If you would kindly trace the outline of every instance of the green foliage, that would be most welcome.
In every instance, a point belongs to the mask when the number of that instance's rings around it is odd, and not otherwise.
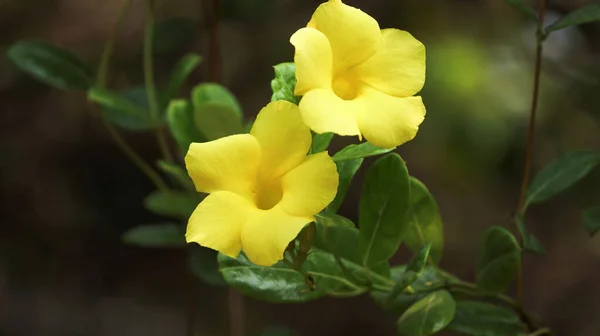
[[[359,230],[355,227],[339,226],[325,226],[318,222],[317,223],[317,234],[313,243],[315,247],[358,265],[361,263],[361,255],[356,247],[358,243]]]
[[[335,213],[331,211],[325,210],[315,216],[316,221],[317,223],[327,227],[334,226],[350,227],[354,228],[355,224],[349,219]]]
[[[243,133],[244,130],[242,109],[234,95],[226,88],[216,83],[204,83],[195,87],[192,92],[192,100],[194,108],[194,122],[196,127],[207,140],[212,140],[234,134]]]
[[[150,211],[157,214],[187,220],[201,200],[199,194],[191,194],[174,191],[163,192],[159,191],[155,191],[148,196],[144,201],[144,206]]]
[[[588,232],[590,236],[594,236],[600,229],[600,206],[595,206],[597,207],[592,207],[584,210],[582,216],[584,225]]]
[[[185,246],[185,234],[178,224],[170,223],[164,223],[166,224],[143,225],[135,227],[125,232],[122,236],[122,240],[125,244],[141,246],[142,247],[180,247]]]
[[[182,85],[184,84],[186,80],[190,75],[198,66],[202,62],[202,57],[196,54],[190,53],[181,58],[179,62],[174,67],[169,81],[162,96],[162,101],[166,102],[170,102],[172,99],[176,98]]]
[[[530,253],[538,255],[545,255],[546,253],[545,249],[541,243],[527,228],[524,221],[523,217],[517,215],[516,221],[517,227],[519,231],[521,238],[522,238],[523,250]]]
[[[163,172],[170,176],[185,189],[192,191],[196,189],[195,188],[193,182],[184,168],[178,165],[167,162],[163,160],[159,160],[157,163],[158,168]]]
[[[575,150],[564,154],[553,161],[543,168],[535,177],[527,189],[525,205],[523,213],[529,205],[543,202],[570,187],[587,175],[600,161],[600,153],[592,150]]]
[[[520,320],[519,316],[514,312],[499,306],[488,303],[475,301],[461,300],[456,302],[456,309],[454,318],[448,327],[448,329],[458,332],[463,335],[476,336],[524,336],[524,327]]]
[[[158,126],[151,116],[149,109],[146,91],[143,86],[135,86],[121,93],[115,93],[107,90],[94,87],[88,91],[88,98],[102,106],[102,115],[107,121],[124,129],[131,131],[147,131],[155,129]]]
[[[400,334],[408,336],[424,336],[431,335],[445,328],[452,320],[454,316],[456,307],[455,301],[449,292],[443,290],[441,291],[433,292],[417,302],[404,312],[397,322],[397,329]]]
[[[324,133],[320,134],[315,134],[313,135],[310,153],[318,153],[327,150],[328,147],[334,136],[334,134],[332,133]]]
[[[363,162],[364,158],[357,158],[359,159],[345,160],[336,162],[337,171],[339,176],[339,180],[338,189],[336,195],[334,199],[329,205],[327,209],[331,211],[337,211],[341,205],[345,197],[347,191],[354,176],[360,168]]]
[[[351,160],[384,154],[392,151],[396,148],[382,148],[374,145],[368,142],[364,142],[360,144],[352,144],[347,146],[335,154],[332,158],[336,162],[347,160]]]
[[[426,263],[429,258],[429,254],[431,249],[431,245],[427,244],[418,254],[414,255],[400,278],[396,283],[389,296],[386,302],[386,307],[393,303],[397,296],[399,295],[416,281],[422,274],[425,268]]]
[[[196,126],[194,118],[194,111],[192,105],[186,100],[179,99],[177,100],[172,100],[167,109],[166,117],[169,128],[172,135],[175,139],[180,148],[183,155],[185,156],[191,143],[196,142],[202,142],[206,141],[205,137],[200,132]]]
[[[156,24],[154,28],[153,45],[153,52],[156,54],[167,54],[179,50],[194,39],[198,31],[196,22],[192,18],[177,17]]]
[[[536,20],[537,22],[538,18],[534,10],[529,6],[522,0],[505,0],[506,2],[525,15],[531,19]]]
[[[271,101],[285,100],[293,103],[298,104],[300,100],[300,97],[294,95],[294,91],[296,83],[295,70],[295,64],[291,62],[286,63],[282,63],[274,66],[275,78],[271,80],[271,86],[273,94],[272,93]]]
[[[600,21],[600,4],[590,4],[578,9],[571,12],[561,19],[548,26],[545,30],[546,34],[562,29],[572,26],[579,25],[596,21]]]
[[[63,49],[46,42],[38,41],[19,41],[12,45],[7,52],[7,57],[21,70],[27,73],[43,83],[60,89],[69,90],[79,90],[84,91],[90,88],[94,80],[90,67],[68,50]]]
[[[190,256],[188,260],[189,268],[194,275],[203,282],[213,286],[225,286],[226,284],[219,270],[219,267],[217,259],[218,252],[214,250],[200,246],[196,244],[190,244]]]
[[[194,87],[192,91],[192,102],[195,108],[197,109],[206,103],[217,103],[225,105],[233,109],[242,120],[243,116],[243,111],[237,99],[229,89],[217,83],[203,83]]]
[[[376,265],[386,261],[393,256],[400,244],[402,227],[406,224],[406,216],[409,205],[409,195],[410,189],[407,168],[399,155],[393,153],[380,158],[367,170],[359,207],[359,220],[360,230],[358,247],[363,257],[362,264],[368,267]]]
[[[476,280],[478,290],[487,293],[493,294],[505,292],[514,280],[521,263],[521,253],[519,245],[512,234],[504,228],[495,226],[488,229],[485,234],[482,248],[477,265],[477,276]]]
[[[415,253],[428,244],[431,244],[431,249],[430,258],[435,264],[439,263],[442,255],[444,242],[443,231],[443,225],[436,202],[424,184],[414,177],[410,177],[410,207],[407,217],[407,224],[403,227],[401,235],[402,239],[407,246]]]

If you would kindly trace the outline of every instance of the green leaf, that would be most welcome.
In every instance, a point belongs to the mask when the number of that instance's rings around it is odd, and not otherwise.
[[[294,336],[295,332],[289,328],[281,326],[272,326],[267,328],[263,331],[260,333],[256,335],[258,336]]]
[[[552,32],[572,26],[579,25],[596,21],[600,21],[600,4],[590,4],[588,5],[573,11],[566,15],[566,16],[547,27],[545,31],[548,34]]]
[[[158,168],[163,172],[169,175],[183,187],[193,192],[195,189],[193,182],[184,168],[178,165],[167,162],[163,160],[159,160],[157,163]]]
[[[414,255],[400,278],[396,283],[392,291],[387,299],[386,304],[388,306],[392,304],[398,295],[399,295],[406,289],[410,286],[420,277],[424,270],[428,259],[431,248],[431,244],[427,244],[418,254]]]
[[[523,14],[532,19],[536,21],[538,20],[538,18],[536,12],[522,0],[505,0],[505,1]]]
[[[187,220],[201,200],[201,196],[198,194],[189,194],[173,191],[165,192],[155,191],[144,200],[144,206],[151,212],[161,215],[170,216],[182,219]]]
[[[584,225],[591,236],[594,236],[600,229],[600,206],[595,206],[597,207],[592,207],[587,209],[583,211],[583,221]]]
[[[460,300],[456,302],[456,309],[453,321],[448,325],[448,329],[460,333],[461,335],[478,336],[524,336],[524,326],[521,322],[519,316],[514,312],[499,306],[484,302]]]
[[[455,314],[456,304],[452,296],[449,292],[442,290],[430,294],[414,304],[401,316],[397,322],[397,330],[401,335],[410,336],[426,336],[431,335],[445,328],[452,320]]]
[[[526,198],[523,214],[529,205],[543,202],[573,185],[588,174],[600,161],[600,153],[592,150],[574,150],[563,155],[553,161],[545,167],[536,175],[527,189]]]
[[[196,127],[207,140],[215,140],[230,135],[243,133],[244,130],[243,121],[238,112],[235,111],[231,106],[220,103],[208,102],[200,105],[196,105],[194,113],[194,118]]]
[[[226,283],[219,270],[219,265],[217,259],[218,252],[214,250],[200,246],[197,244],[190,244],[190,256],[188,260],[188,264],[191,271],[195,276],[203,282],[213,286],[225,286]]]
[[[414,177],[410,177],[410,208],[408,212],[407,219],[408,223],[403,228],[401,235],[402,239],[409,249],[415,253],[423,248],[427,244],[431,244],[431,250],[430,257],[433,262],[437,264],[440,260],[442,255],[444,242],[443,229],[443,225],[436,202],[424,184]]]
[[[354,176],[360,168],[363,162],[363,158],[357,159],[340,161],[336,162],[337,170],[339,176],[339,180],[338,189],[336,195],[334,199],[327,208],[329,210],[334,212],[338,210],[342,204],[348,189]]]
[[[323,151],[327,150],[328,147],[334,136],[334,133],[323,133],[321,134],[314,134],[312,140],[311,148],[310,152],[314,154],[315,153],[323,152]]]
[[[517,216],[516,219],[517,227],[519,231],[520,235],[522,239],[523,249],[525,251],[533,254],[542,256],[546,254],[546,250],[541,243],[527,228],[525,224],[524,220],[521,216]]]
[[[360,229],[358,249],[363,257],[362,265],[369,267],[386,261],[394,255],[400,244],[402,227],[406,224],[406,216],[409,205],[409,195],[410,189],[407,169],[404,162],[399,155],[393,153],[385,156],[376,161],[367,171],[359,206],[359,225]]]
[[[146,92],[145,88],[141,86],[135,86],[122,93],[116,93],[106,90],[98,88],[93,88],[88,91],[88,98],[102,106],[102,115],[107,121],[124,129],[131,131],[146,131],[154,129],[158,126],[152,119],[149,110]]]
[[[206,103],[218,103],[229,107],[233,109],[241,121],[243,118],[243,111],[238,101],[231,91],[230,91],[225,87],[216,83],[203,83],[194,87],[192,91],[192,102],[196,110]]]
[[[60,89],[71,90],[79,90],[83,91],[88,90],[93,83],[94,79],[89,66],[68,50],[63,49],[46,42],[38,41],[19,41],[14,44],[8,49],[7,54],[8,59],[15,64],[18,68],[44,83]]]
[[[166,224],[147,225],[143,225],[135,227],[125,232],[122,236],[122,241],[126,244],[144,247],[181,247],[186,245],[185,234],[178,224],[171,223],[164,223]]]
[[[179,18],[173,18],[156,24],[154,28],[153,51],[156,54],[166,54],[178,50],[193,40],[197,34],[197,24],[192,18],[177,17]]]
[[[349,145],[338,152],[332,157],[334,161],[339,162],[339,161],[350,160],[374,156],[387,153],[395,149],[396,148],[387,148],[387,149],[376,146],[368,142],[364,142],[360,144],[353,144]]]
[[[327,227],[334,226],[350,227],[355,228],[355,224],[351,220],[347,218],[330,211],[325,210],[320,213],[315,215],[316,222]]]
[[[194,111],[192,105],[186,100],[178,100],[172,100],[167,109],[166,119],[171,133],[180,147],[182,153],[185,157],[191,143],[196,142],[203,142],[207,140],[196,127],[194,117]]]
[[[202,60],[201,56],[196,54],[190,53],[181,58],[179,62],[175,66],[171,74],[170,80],[167,85],[162,99],[165,103],[169,103],[172,99],[176,98],[182,85],[183,85],[188,77],[193,71],[200,64]]]
[[[271,101],[285,100],[293,103],[298,104],[300,100],[300,97],[294,95],[294,91],[296,83],[295,70],[295,64],[291,62],[286,63],[282,63],[274,66],[275,74],[275,78],[271,81],[272,95]]]
[[[505,292],[514,280],[521,262],[521,252],[518,244],[514,237],[509,231],[504,228],[495,226],[488,229],[485,233],[482,250],[480,254],[477,266],[477,275],[476,280],[478,289],[486,293],[495,294]]]

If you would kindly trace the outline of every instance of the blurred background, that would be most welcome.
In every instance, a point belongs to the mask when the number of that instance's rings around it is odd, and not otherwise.
[[[81,336],[185,335],[190,300],[197,304],[198,335],[229,335],[228,289],[201,284],[189,274],[184,250],[144,249],[121,244],[120,235],[131,227],[163,220],[145,210],[141,202],[154,188],[114,145],[83,93],[61,91],[41,84],[16,69],[5,57],[5,49],[22,38],[43,39],[69,49],[96,66],[123,0],[0,0],[0,237],[0,335]],[[501,0],[447,0],[443,1],[395,0],[346,0],[375,17],[383,28],[393,27],[408,30],[427,47],[427,81],[422,93],[428,112],[417,138],[398,149],[413,175],[422,180],[436,198],[445,224],[445,251],[441,266],[471,281],[482,232],[491,225],[507,225],[518,198],[531,93],[534,52],[534,24]],[[600,171],[596,170],[582,183],[548,203],[531,208],[527,219],[530,229],[546,247],[547,257],[525,257],[525,307],[538,315],[558,336],[600,336],[600,235],[590,240],[581,223],[581,209],[600,204]],[[544,64],[534,162],[536,170],[567,149],[600,147],[600,23],[555,32],[545,43]],[[237,95],[249,119],[270,100],[274,64],[293,60],[293,49],[288,40],[292,33],[307,23],[319,0],[221,0],[218,36],[222,55],[223,83]],[[254,336],[277,324],[292,329],[296,335],[395,335],[395,316],[383,311],[365,295],[350,299],[323,299],[306,304],[272,305],[245,298],[246,333]],[[165,34],[163,50],[157,52],[155,68],[158,83],[166,79],[175,62],[189,50],[208,56],[208,37],[201,0],[160,0],[156,17],[159,22],[174,19],[189,23]],[[116,89],[143,84],[141,57],[144,9],[142,0],[137,0],[127,14],[110,70],[110,87]],[[127,140],[151,163],[160,155],[153,135],[140,132],[127,134]],[[583,0],[556,0],[549,2],[548,22],[591,1]],[[341,213],[356,221],[362,170],[354,181]],[[210,79],[207,59],[189,80],[185,95],[193,85]],[[330,154],[356,140],[335,137]],[[409,254],[402,250],[394,262],[402,263]]]

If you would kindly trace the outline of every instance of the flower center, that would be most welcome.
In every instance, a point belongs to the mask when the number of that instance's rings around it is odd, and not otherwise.
[[[334,77],[332,82],[332,86],[333,90],[337,96],[345,100],[351,100],[357,97],[360,86],[360,81],[353,76],[343,73]]]
[[[281,177],[276,179],[262,180],[258,181],[256,189],[254,192],[255,200],[257,207],[262,210],[268,210],[272,208],[279,203],[283,196],[281,181]]]

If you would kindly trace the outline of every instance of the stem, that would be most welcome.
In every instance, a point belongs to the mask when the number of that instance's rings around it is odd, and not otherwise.
[[[221,82],[221,59],[219,42],[218,35],[219,0],[207,0],[210,2],[208,10],[206,10],[207,16],[206,18],[208,27],[209,42],[209,46],[210,76],[211,80],[217,83]]]
[[[131,6],[133,0],[125,0],[119,11],[115,23],[107,41],[104,48],[99,67],[97,77],[97,85],[102,88],[106,87],[108,75],[108,70],[109,62],[112,56],[114,48],[116,37],[121,28],[125,15]]]
[[[546,0],[539,0],[538,16],[536,38],[536,51],[533,90],[531,107],[527,137],[525,161],[518,208],[516,213],[521,216],[526,208],[526,192],[530,180],[532,159],[534,147],[534,141],[536,114],[538,104],[541,70],[543,44],[544,36],[543,26],[546,7]],[[517,300],[521,305],[523,302],[523,278],[522,261],[517,272]],[[518,234],[519,245],[522,246],[522,236]],[[523,253],[521,253],[522,259],[523,261]],[[517,227],[515,232],[518,232]]]
[[[154,81],[153,64],[153,54],[154,20],[154,15],[153,10],[154,4],[154,0],[148,0],[148,4],[146,7],[146,17],[144,33],[143,63],[144,69],[145,85],[151,117],[153,121],[157,126],[156,134],[160,149],[166,161],[172,163],[174,160],[168,146],[167,140],[164,132],[164,128],[160,125],[159,109]]]

